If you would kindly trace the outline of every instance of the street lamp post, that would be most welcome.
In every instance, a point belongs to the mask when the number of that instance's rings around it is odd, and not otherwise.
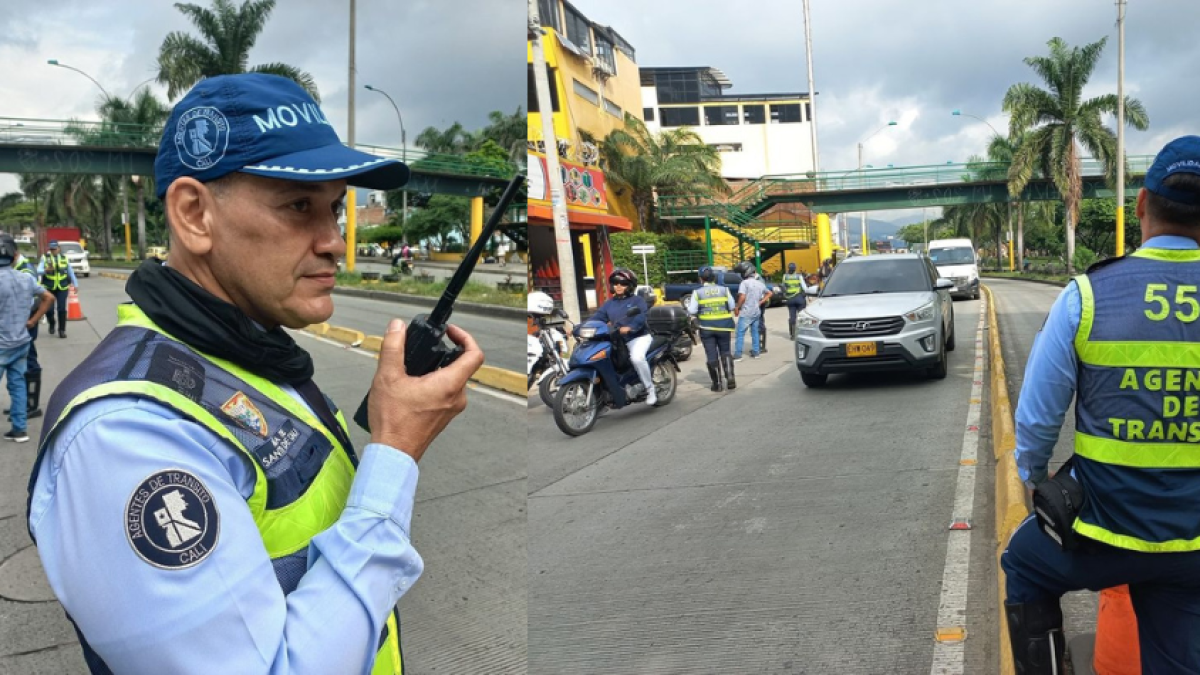
[[[406,144],[406,133],[401,114],[397,106],[391,96],[386,92],[371,85],[367,84],[363,86],[368,90],[376,92],[381,94],[388,99],[395,111],[400,125],[402,146],[402,161],[407,165]],[[407,190],[402,190],[402,232],[406,226],[407,218]]]
[[[1118,81],[1117,142],[1117,199],[1116,208],[1116,256],[1125,256],[1125,220],[1124,216],[1125,192],[1125,165],[1124,142],[1125,120],[1124,71],[1125,34],[1124,25],[1126,0],[1117,0],[1118,16]]]
[[[860,177],[860,188],[862,187],[861,182],[861,172],[863,168],[863,152],[864,144],[874,136],[891,126],[895,126],[899,123],[895,121],[889,121],[888,123],[859,142],[857,147],[858,151],[858,169]],[[863,255],[869,255],[868,250],[868,240],[867,217],[866,210],[861,213],[861,230]]]
[[[1014,245],[1012,219],[1013,221],[1013,204],[1010,198],[1008,202],[1008,246],[1009,270],[1011,273],[1015,269],[1013,245]],[[951,111],[952,116],[961,116],[970,117],[980,121],[987,125],[994,133],[998,138],[1006,138],[999,131],[984,119],[977,116],[965,113],[958,109]],[[997,242],[997,266],[999,269],[1000,251],[1000,242]],[[1017,248],[1023,248],[1023,244]]]

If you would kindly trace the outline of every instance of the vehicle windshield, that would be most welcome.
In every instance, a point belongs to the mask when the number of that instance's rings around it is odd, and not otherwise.
[[[77,243],[60,243],[59,246],[60,250],[63,254],[74,253],[82,253],[83,251],[81,245]]]
[[[876,293],[919,292],[930,290],[930,277],[924,264],[919,259],[908,259],[886,260],[877,259],[866,261],[838,265],[829,279],[821,297],[828,297]]]
[[[966,247],[955,247],[953,248],[934,248],[929,251],[930,260],[937,266],[950,265],[975,264],[975,259],[973,249]]]

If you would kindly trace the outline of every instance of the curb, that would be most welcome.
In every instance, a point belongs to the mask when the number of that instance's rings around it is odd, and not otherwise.
[[[985,284],[982,289],[987,293],[990,401],[990,416],[995,464],[996,558],[997,565],[999,620],[999,672],[1003,675],[1012,675],[1014,671],[1006,619],[1003,611],[1005,592],[1005,574],[999,563],[1001,555],[1013,531],[1028,515],[1024,486],[1017,474],[1014,456],[1015,448],[1015,430],[1014,419],[1008,392],[993,294]]]
[[[1005,280],[1011,280],[1029,283],[1036,283],[1061,287],[1065,287],[1068,282],[1064,282],[1052,280],[1014,277],[998,277],[985,274],[981,277],[985,278]]]

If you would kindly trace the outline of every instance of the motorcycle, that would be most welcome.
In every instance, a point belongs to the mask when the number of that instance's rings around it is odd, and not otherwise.
[[[568,361],[569,372],[559,380],[559,388],[553,407],[555,421],[560,430],[571,436],[579,436],[591,430],[601,412],[607,408],[620,409],[630,404],[645,401],[648,394],[631,363],[617,364],[614,360],[615,341],[624,339],[604,322],[588,321],[575,327],[574,334],[580,341]],[[677,326],[656,329],[651,325],[652,340],[646,357],[651,369],[651,379],[657,399],[656,407],[667,405],[674,397],[677,385],[676,374],[681,371],[670,348],[683,329]],[[627,316],[634,316],[640,311],[633,307]]]
[[[527,389],[531,389],[536,383],[538,387],[539,396],[543,403],[549,407],[553,408],[561,377],[568,372],[566,357],[568,352],[566,335],[557,327],[548,323],[545,316],[530,314],[530,318],[534,323],[537,333],[527,336]],[[566,312],[558,308],[553,315],[563,319],[567,318]]]
[[[686,361],[691,357],[694,345],[699,344],[698,321],[694,316],[689,318],[682,333],[672,343],[672,354],[678,362]],[[636,293],[643,298],[649,308],[653,308],[657,302],[657,295],[649,286],[641,286]],[[686,302],[681,301],[681,305],[686,307]]]

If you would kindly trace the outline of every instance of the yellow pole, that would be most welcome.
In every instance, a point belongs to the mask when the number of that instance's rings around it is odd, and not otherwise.
[[[124,226],[126,261],[130,261],[132,260],[130,224],[127,218],[123,218],[124,222]]]
[[[482,197],[472,197],[470,203],[470,241],[468,246],[473,245],[482,232],[483,224],[484,203]]]
[[[1014,244],[1011,238],[1008,242],[1009,271],[1012,272],[1014,271]]]
[[[819,265],[832,256],[832,241],[830,224],[828,214],[824,213],[817,213],[818,251]]]
[[[1116,256],[1120,257],[1125,255],[1125,223],[1123,203],[1119,201],[1116,213]]]
[[[346,259],[346,271],[352,273],[355,269],[356,243],[357,243],[356,228],[356,199],[355,188],[348,187],[346,197],[346,242],[347,246]]]

